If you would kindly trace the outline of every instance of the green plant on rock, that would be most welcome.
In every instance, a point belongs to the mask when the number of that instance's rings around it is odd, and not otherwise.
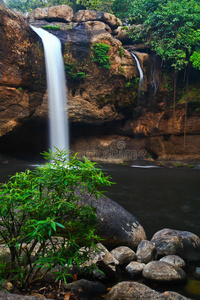
[[[19,87],[16,89],[22,92],[24,92],[24,89],[21,87]]]
[[[41,27],[46,30],[51,30],[56,31],[57,30],[61,30],[61,25],[46,25]]]
[[[118,68],[119,69],[119,73],[124,74],[125,72],[124,68],[120,65]]]
[[[85,58],[81,60],[76,60],[78,59],[73,58],[72,53],[73,53],[73,49],[71,49],[69,44],[66,44],[65,47],[64,62],[64,66],[67,78],[67,79],[71,81],[71,82],[80,83],[84,82],[85,79],[90,76],[91,71],[91,67],[92,63],[90,57]]]
[[[120,57],[122,58],[124,55],[124,48],[123,47],[119,47],[119,48],[118,52]]]
[[[110,56],[109,57],[108,53],[110,49],[110,46],[106,44],[102,43],[94,43],[94,45],[90,48],[93,50],[92,61],[93,61],[97,64],[99,68],[105,68],[110,69],[111,65]]]
[[[85,69],[78,68],[75,64],[71,63],[65,63],[65,69],[67,77],[67,78],[77,82],[80,82],[82,81],[87,77],[91,75],[87,74],[83,71],[80,71]]]
[[[9,248],[11,255],[11,261],[5,265],[0,264],[0,274],[7,275],[5,279],[20,282],[21,287],[25,287],[34,282],[40,280],[51,270],[56,268],[56,273],[57,279],[65,280],[69,272],[69,268],[75,265],[78,267],[83,264],[88,257],[88,250],[91,246],[95,248],[95,243],[98,238],[95,234],[95,226],[97,222],[95,208],[87,202],[93,197],[96,199],[103,193],[98,190],[99,187],[111,184],[108,177],[104,176],[100,169],[93,163],[85,158],[84,162],[78,160],[75,155],[68,160],[68,153],[58,150],[54,153],[44,153],[44,157],[49,161],[44,165],[38,166],[34,171],[26,170],[25,172],[17,173],[8,180],[8,182],[0,185],[0,236]],[[81,246],[85,246],[85,251],[80,251]]]

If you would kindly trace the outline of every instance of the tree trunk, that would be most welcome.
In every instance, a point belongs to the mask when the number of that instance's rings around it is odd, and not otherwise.
[[[176,101],[176,94],[177,78],[177,73],[175,69],[174,74],[174,90],[173,105],[173,110],[172,125],[172,145],[174,151],[174,129],[175,117]]]
[[[186,134],[187,118],[187,110],[188,96],[188,92],[189,76],[189,70],[190,72],[189,65],[187,69],[186,86],[186,92],[185,107],[185,113],[184,128],[184,152],[186,148]]]

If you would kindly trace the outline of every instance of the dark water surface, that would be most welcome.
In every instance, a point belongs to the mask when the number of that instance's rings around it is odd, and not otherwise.
[[[169,228],[173,229],[190,231],[200,236],[200,170],[177,168],[167,168],[135,167],[119,165],[102,165],[103,171],[112,176],[112,181],[117,183],[107,188],[107,196],[118,203],[134,215],[140,222],[146,231],[148,239],[151,239],[152,235],[157,231],[164,228]],[[0,157],[0,182],[4,182],[8,179],[9,175],[13,175],[16,172],[23,171],[28,168],[31,169],[44,161],[32,160],[22,160],[11,158]]]
[[[113,200],[117,202],[139,219],[145,230],[149,239],[150,239],[155,232],[163,228],[167,228],[190,231],[200,236],[200,170],[167,168],[146,168],[125,166],[113,165],[104,165],[102,169],[112,176],[112,180],[117,183],[108,189],[108,196]]]
[[[149,240],[155,232],[164,228],[169,228],[179,230],[183,230],[192,232],[200,236],[200,170],[177,168],[146,168],[116,165],[102,165],[103,171],[112,176],[112,180],[117,184],[107,188],[107,196],[118,203],[134,215],[140,222],[147,234]],[[176,286],[167,286],[163,287],[163,291],[170,290],[175,290],[181,294],[196,300],[200,300],[200,262],[190,266],[187,272],[188,276],[188,281],[186,285]],[[0,182],[5,182],[9,175],[13,175],[16,172],[23,171],[28,168],[31,169],[43,162],[36,160],[26,161],[15,159],[0,157]]]

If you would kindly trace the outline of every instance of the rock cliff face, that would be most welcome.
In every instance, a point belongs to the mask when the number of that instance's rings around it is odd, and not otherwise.
[[[0,136],[3,136],[9,133],[16,128],[20,127],[21,120],[25,119],[31,116],[40,102],[42,101],[42,96],[44,92],[45,75],[43,51],[38,42],[39,40],[36,34],[34,34],[28,25],[20,15],[10,10],[2,3],[0,3],[0,73]]]
[[[68,110],[71,132],[71,149],[96,160],[117,161],[143,159],[150,154],[155,158],[168,159],[195,159],[200,160],[200,119],[198,110],[198,80],[193,81],[188,104],[187,117],[185,123],[185,103],[181,85],[177,88],[178,102],[173,115],[173,84],[171,74],[163,74],[159,59],[146,53],[143,45],[123,47],[122,42],[126,44],[131,41],[125,34],[121,22],[113,15],[91,11],[80,11],[74,15],[71,9],[67,5],[41,9],[36,9],[29,17],[29,23],[37,27],[48,25],[60,26],[60,30],[48,30],[61,39],[68,85]],[[0,46],[0,137],[0,151],[6,150],[31,151],[39,152],[48,148],[48,107],[46,89],[44,59],[41,41],[20,15],[13,12],[0,2],[0,38],[4,41]],[[108,55],[110,68],[103,67],[94,60],[95,54],[95,45],[100,43],[109,45]],[[138,85],[139,75],[136,63],[132,56],[131,51],[135,52],[140,61],[144,74],[144,79],[140,98],[138,98]],[[199,74],[195,74],[194,78],[200,78]],[[184,139],[184,130],[188,134]],[[197,99],[193,103],[190,99]]]

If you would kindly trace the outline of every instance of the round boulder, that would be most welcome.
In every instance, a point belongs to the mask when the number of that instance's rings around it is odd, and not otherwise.
[[[154,235],[151,240],[154,244],[155,243],[158,255],[162,256],[169,255],[177,255],[181,257],[182,259],[190,261],[196,261],[200,260],[200,238],[196,235],[190,232],[168,229],[163,229],[154,234]]]
[[[179,267],[181,268],[185,267],[185,261],[183,259],[176,255],[169,255],[167,256],[166,256],[160,259],[160,261],[163,261]]]
[[[83,295],[88,295],[92,296],[105,293],[107,289],[105,285],[100,282],[96,281],[92,281],[94,282],[85,279],[81,279],[71,283],[67,283],[64,287],[66,291],[70,291],[76,294]]]
[[[148,287],[143,284],[136,282],[128,282],[124,281],[119,283],[110,289],[110,290],[106,296],[105,300],[130,300],[134,299],[141,300],[162,300],[167,299],[172,300],[185,300],[189,299],[177,293],[173,292],[168,292],[160,293]]]
[[[77,190],[75,194],[79,199],[79,204],[82,205],[88,204],[88,205],[92,204],[96,211],[97,218],[96,233],[102,240],[103,245],[109,249],[109,250],[119,246],[125,246],[129,247],[133,250],[135,250],[141,241],[146,238],[146,234],[143,228],[136,217],[135,217],[121,206],[107,197],[101,196],[97,199],[93,196],[91,196],[86,192],[82,194]],[[62,230],[62,235],[66,231]]]
[[[144,230],[137,219],[133,215],[127,211],[121,206],[107,197],[100,196],[98,201],[93,198],[91,201],[96,208],[97,218],[98,224],[97,222],[96,231],[97,235],[102,239],[103,239],[102,243],[107,247],[111,248],[119,246],[127,246],[134,250],[135,250],[139,243],[144,239],[146,239],[146,235]]]
[[[111,253],[115,258],[116,259],[118,260],[120,265],[125,266],[129,263],[134,260],[136,260],[136,255],[134,251],[128,247],[124,246],[120,246],[112,250]]]
[[[140,275],[141,275],[145,265],[144,263],[140,263],[135,261],[133,261],[131,262],[127,265],[125,269],[128,275],[132,278],[136,277]]]
[[[157,256],[157,253],[155,245],[153,242],[146,240],[142,240],[144,241],[141,241],[137,249],[136,255],[137,257],[137,261],[143,263],[147,263],[153,260],[156,260]]]
[[[184,271],[180,268],[174,265],[170,264],[166,262],[160,261],[155,261],[148,263],[144,268],[142,274],[145,279],[156,282],[173,282],[182,281],[186,280],[186,275]]]
[[[104,12],[97,12],[93,10],[79,10],[74,16],[73,21],[76,22],[81,23],[79,22],[94,21],[101,21],[103,22],[113,29],[117,28],[117,27],[122,25],[122,22],[117,17],[112,14]]]
[[[67,5],[59,5],[55,6],[42,8],[37,8],[30,13],[28,20],[30,22],[32,22],[36,20],[44,20],[52,22],[53,21],[57,21],[68,22],[72,21],[73,16],[73,12],[72,8]]]

